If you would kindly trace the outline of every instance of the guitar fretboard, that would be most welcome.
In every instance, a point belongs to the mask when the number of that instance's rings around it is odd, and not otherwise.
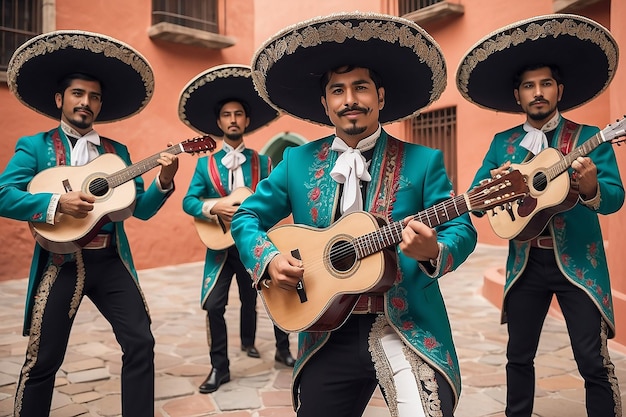
[[[576,158],[586,156],[600,145],[605,142],[600,131],[593,136],[593,137],[564,156],[564,158],[547,169],[546,174],[549,181],[557,177],[568,169]]]
[[[159,165],[157,161],[160,157],[160,153],[165,152],[175,155],[183,152],[183,148],[181,144],[177,144],[168,148],[167,149],[114,173],[106,177],[109,187],[114,188],[131,180],[145,173]]]
[[[353,243],[357,253],[357,257],[361,259],[388,247],[396,244],[402,241],[402,231],[405,224],[401,221],[396,221],[382,227],[377,230],[361,236],[354,239]],[[466,199],[466,194],[462,194],[431,207],[414,215],[413,219],[417,220],[427,225],[432,228],[467,213],[469,209]]]

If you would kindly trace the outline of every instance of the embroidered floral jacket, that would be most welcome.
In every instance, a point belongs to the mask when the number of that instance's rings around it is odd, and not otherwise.
[[[294,223],[323,229],[331,225],[340,200],[339,185],[329,176],[338,155],[330,149],[334,135],[284,151],[284,158],[266,180],[260,182],[254,195],[245,200],[234,216],[231,231],[241,254],[241,258],[256,284],[266,272],[268,264],[278,251],[265,232],[286,216],[292,214]],[[418,261],[406,256],[397,248],[399,271],[397,280],[385,296],[387,319],[406,344],[446,377],[458,398],[461,388],[460,373],[447,313],[437,279],[460,265],[474,249],[476,242],[476,233],[467,213],[438,227],[438,240],[442,247],[442,263],[433,276],[429,276]],[[367,188],[365,210],[387,220],[397,221],[450,198],[453,193],[440,151],[400,141],[391,137],[383,130],[377,142],[369,169],[372,179]],[[298,360],[294,369],[293,400],[297,408],[298,375],[310,358],[328,340],[329,332],[301,332],[299,336]]]
[[[198,159],[194,173],[189,186],[188,191],[183,200],[183,210],[189,215],[207,220],[202,213],[202,207],[204,199],[219,198],[228,194],[228,182],[229,170],[220,162],[226,153],[223,149],[210,156],[206,156]],[[259,180],[267,177],[271,169],[271,161],[268,156],[259,154],[254,150],[246,148],[243,152],[247,159],[242,166],[245,185],[254,190]],[[226,261],[227,251],[207,249],[206,253],[201,292],[201,305],[203,306],[219,275]],[[214,158],[213,165],[219,176],[210,176],[210,158]]]
[[[624,202],[624,190],[613,148],[608,144],[602,144],[588,155],[597,167],[599,202],[598,207],[582,204],[580,200],[572,209],[555,215],[549,222],[548,229],[555,243],[554,252],[558,267],[572,284],[584,290],[596,305],[609,326],[609,336],[613,338],[615,330],[614,315],[609,275],[598,214],[609,214],[618,211]],[[473,184],[477,185],[481,179],[490,178],[490,171],[507,161],[517,164],[523,163],[533,155],[519,145],[525,134],[522,124],[506,131],[496,134],[480,168],[477,172]],[[550,145],[565,154],[594,136],[599,130],[596,126],[578,125],[561,117]],[[510,239],[508,257],[506,265],[506,278],[504,292],[505,299],[523,272],[527,263],[531,244]],[[506,310],[502,311],[502,323],[506,322]],[[562,175],[571,175],[573,169],[569,168],[569,172]]]
[[[50,131],[20,138],[15,146],[15,153],[0,176],[0,216],[28,222],[47,222],[47,210],[52,197],[51,193],[44,192],[32,194],[27,191],[28,185],[34,176],[45,169],[59,165],[59,161],[69,165],[71,148],[69,141],[61,129],[57,128]],[[27,296],[25,307],[24,336],[29,333],[34,298],[44,269],[51,261],[59,265],[73,259],[73,254],[65,255],[52,254],[36,243],[30,271]],[[155,181],[145,190],[142,177],[135,178],[136,198],[133,216],[143,220],[149,219],[160,209],[173,190],[166,193],[160,191]],[[116,247],[121,259],[133,277],[138,279],[131,254],[129,243],[122,222],[116,222],[112,225],[104,225],[115,231]],[[98,148],[100,154],[113,151],[128,165],[132,163],[127,147],[120,143],[106,138],[102,138],[102,143]]]

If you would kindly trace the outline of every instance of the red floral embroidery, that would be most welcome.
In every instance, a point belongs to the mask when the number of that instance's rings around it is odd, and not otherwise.
[[[429,350],[431,350],[437,347],[438,347],[439,344],[438,343],[434,337],[428,337],[424,338],[424,346]]]
[[[608,295],[605,295],[602,300],[603,305],[608,308],[610,309],[610,306],[609,299]]]
[[[408,330],[412,330],[414,327],[414,323],[410,321],[406,321],[402,323],[402,329],[408,331]]]
[[[34,214],[31,218],[32,221],[36,221],[41,219],[43,217],[42,213],[38,213]]]
[[[561,260],[562,262],[565,266],[569,266],[570,262],[570,256],[566,254],[562,254],[561,256]]]
[[[312,201],[315,201],[320,197],[321,193],[319,187],[315,187],[310,193],[309,196]]]
[[[513,154],[515,151],[515,147],[513,145],[509,145],[508,147],[507,145],[507,154]]]
[[[313,221],[313,222],[317,222],[318,216],[318,209],[316,207],[312,207],[310,213],[311,213],[311,217]]]
[[[593,281],[589,279],[587,280],[586,280],[585,284],[587,285],[585,286],[592,287],[594,285]]]
[[[391,300],[391,304],[398,310],[403,311],[406,309],[406,304],[405,302],[402,298],[398,297],[393,297]]]
[[[324,175],[324,170],[322,169],[320,169],[316,171],[314,175],[315,179],[319,179],[320,178]]]
[[[584,278],[584,274],[582,270],[577,268],[575,271],[575,274],[577,278],[582,280]]]
[[[324,144],[323,144],[321,149],[319,153],[318,154],[318,159],[322,161],[326,160],[328,156],[330,148],[330,145],[326,143]]]
[[[554,218],[554,227],[559,230],[563,230],[565,226],[565,222],[563,217],[559,216],[558,216]]]
[[[446,358],[448,365],[450,368],[454,368],[454,363],[450,354],[448,350],[446,353]]]
[[[52,259],[52,263],[55,265],[59,266],[63,264],[65,259],[64,255],[58,254],[53,254]]]
[[[596,293],[600,296],[602,296],[603,292],[602,288],[598,285],[596,287]]]
[[[254,254],[255,258],[259,258],[262,254],[264,247],[264,245],[256,245],[254,248]]]

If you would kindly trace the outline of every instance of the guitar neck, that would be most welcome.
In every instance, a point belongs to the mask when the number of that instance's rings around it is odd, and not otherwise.
[[[600,131],[590,139],[567,154],[560,161],[548,168],[546,175],[550,181],[551,180],[557,177],[567,170],[575,159],[586,156],[592,151],[605,142]]]
[[[182,144],[177,144],[134,164],[116,172],[106,177],[109,187],[114,188],[131,180],[145,173],[159,165],[158,160],[162,152],[166,152],[175,155],[183,152]]]
[[[403,221],[397,221],[388,224],[374,231],[354,239],[354,244],[359,260],[372,254],[399,243],[402,241],[402,231],[405,226]],[[469,195],[463,194],[435,205],[414,215],[413,219],[421,222],[432,228],[458,217],[470,211],[470,208],[467,201]]]

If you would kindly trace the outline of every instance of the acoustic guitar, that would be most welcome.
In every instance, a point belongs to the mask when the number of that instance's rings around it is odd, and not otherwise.
[[[234,245],[234,241],[230,232],[230,222],[226,222],[218,216],[217,221],[207,220],[199,218],[194,218],[194,225],[199,236],[204,245],[213,250],[221,250],[226,249]],[[238,206],[249,196],[254,192],[249,187],[238,187],[227,196],[221,198],[220,200],[229,203],[234,206]]]
[[[529,161],[521,164],[512,164],[511,169],[519,170],[525,177],[529,187],[530,195],[520,200],[515,200],[501,206],[493,208],[487,215],[493,231],[500,237],[508,240],[513,239],[525,241],[535,238],[543,231],[552,217],[557,214],[571,209],[576,205],[579,195],[577,184],[571,181],[567,171],[574,160],[580,156],[584,157],[603,143],[620,144],[626,139],[626,117],[598,132],[593,137],[564,156],[560,151],[554,148],[546,148]]]
[[[403,221],[397,221],[388,224],[366,212],[354,212],[343,217],[328,228],[320,229],[302,225],[278,225],[268,231],[269,238],[281,252],[289,252],[303,261],[304,275],[298,289],[288,290],[272,285],[271,281],[266,281],[260,285],[260,294],[269,316],[278,327],[287,332],[314,331],[329,331],[340,327],[352,311],[361,293],[384,292],[392,286],[397,274],[397,264],[393,247],[402,241]],[[468,192],[454,197],[416,214],[412,217],[432,228],[474,210],[482,210],[524,197],[529,192],[520,171],[513,171],[500,177],[483,181],[480,185]]]
[[[84,218],[80,219],[61,213],[54,225],[38,222],[29,222],[34,238],[45,249],[54,253],[65,254],[77,251],[92,240],[104,224],[124,220],[132,215],[136,194],[134,179],[158,165],[159,153],[129,166],[118,155],[111,153],[104,153],[84,166],[58,166],[49,168],[38,173],[29,184],[28,189],[29,193],[47,192],[59,194],[80,190],[95,197],[94,209]],[[208,135],[187,140],[162,151],[170,154],[207,152],[215,149],[215,141]]]

